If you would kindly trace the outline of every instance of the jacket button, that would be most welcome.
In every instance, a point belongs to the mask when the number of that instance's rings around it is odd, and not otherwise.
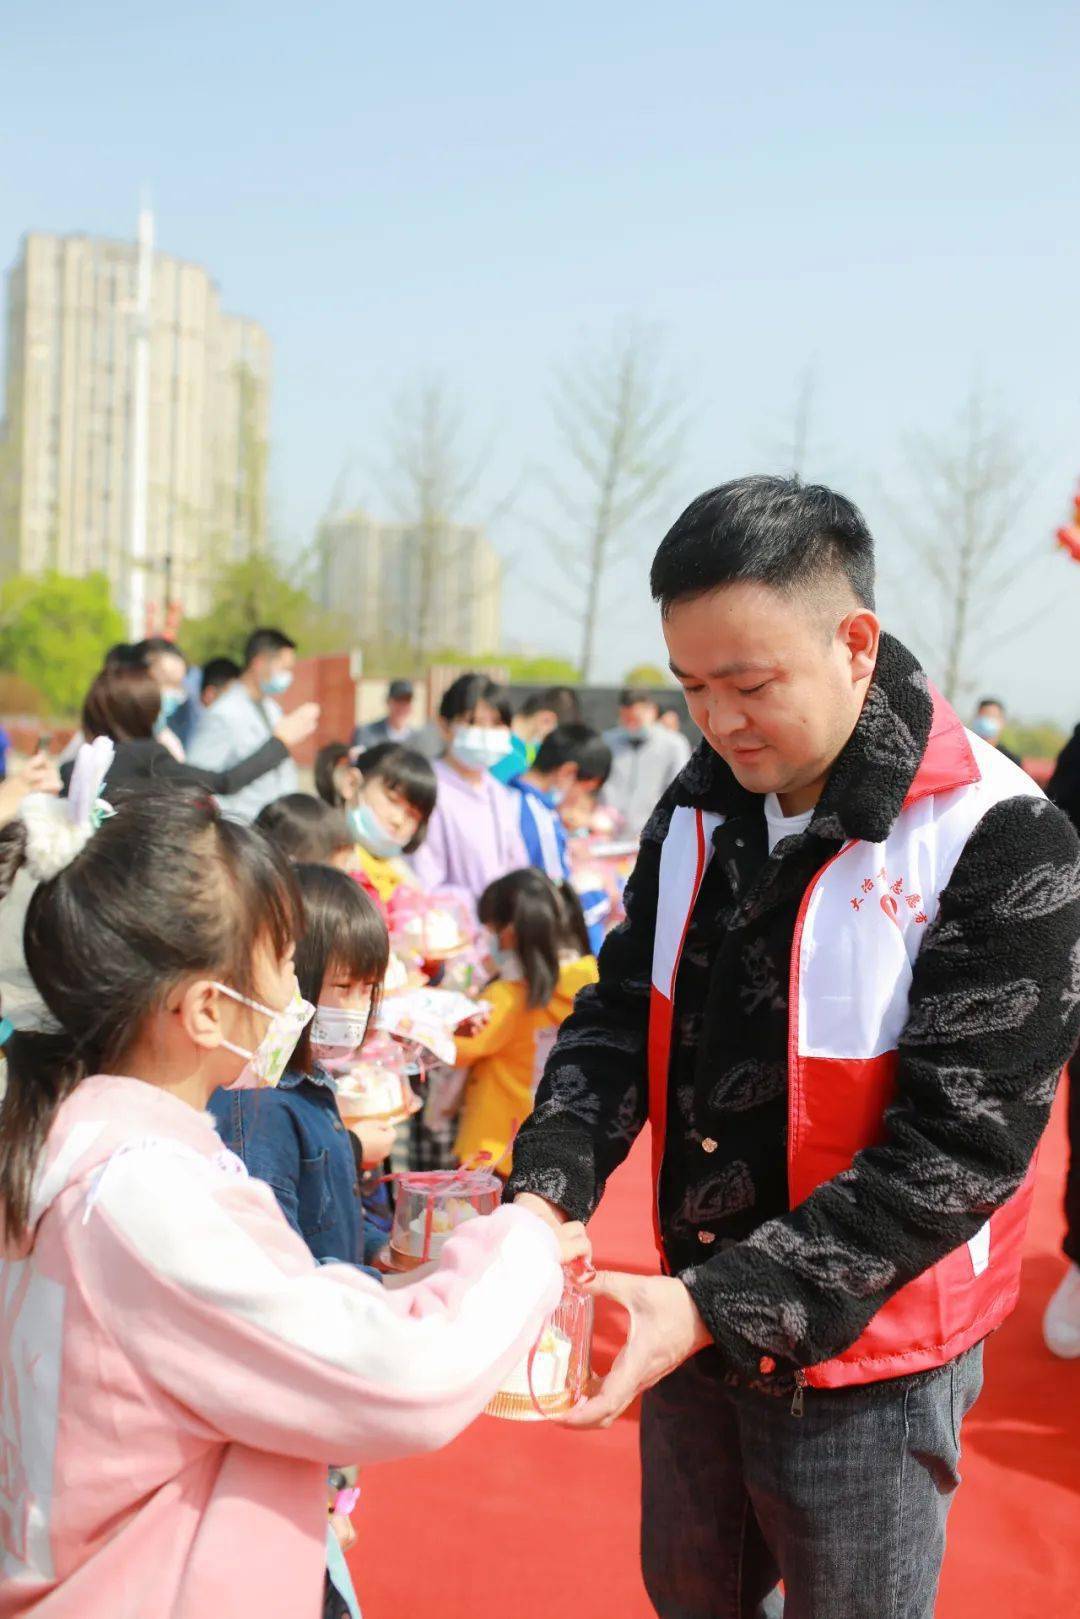
[[[703,1230],[699,1230],[697,1234],[698,1241],[703,1244],[711,1244],[716,1240],[715,1233]]]
[[[710,1137],[705,1137],[701,1143],[703,1151],[708,1154],[714,1153],[717,1149],[718,1144],[716,1140]]]

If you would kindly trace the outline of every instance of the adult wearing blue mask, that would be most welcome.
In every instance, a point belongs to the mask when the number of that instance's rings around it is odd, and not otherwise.
[[[249,756],[274,734],[283,714],[277,699],[284,696],[292,685],[296,661],[296,643],[278,628],[257,628],[247,642],[241,676],[204,715],[189,752],[190,762],[205,769],[226,770]],[[290,757],[240,790],[220,799],[221,809],[230,818],[246,822],[253,821],[265,805],[299,788],[296,765]],[[317,705],[309,705],[318,718]]]
[[[137,643],[133,649],[133,660],[145,668],[161,693],[161,704],[153,732],[160,743],[178,760],[184,761],[185,752],[181,729],[172,724],[187,704],[189,695],[186,685],[188,662],[178,645],[167,637],[154,636]]]
[[[984,697],[979,704],[972,723],[972,730],[982,739],[997,749],[1001,755],[1017,765],[1022,765],[1022,760],[1003,743],[1002,738],[1006,722],[1006,713],[1004,705],[999,699],[992,697]]]
[[[691,748],[685,737],[659,724],[659,705],[649,691],[626,688],[619,697],[619,725],[603,737],[612,750],[612,768],[603,796],[604,802],[618,813],[628,836],[638,838],[658,799],[690,760]]]
[[[439,725],[444,745],[443,755],[434,763],[438,797],[424,846],[413,856],[413,868],[420,883],[430,891],[453,890],[467,896],[475,904],[492,881],[529,864],[521,833],[517,798],[489,773],[510,751],[510,707],[505,691],[481,673],[468,673],[459,677],[446,692],[439,707]]]

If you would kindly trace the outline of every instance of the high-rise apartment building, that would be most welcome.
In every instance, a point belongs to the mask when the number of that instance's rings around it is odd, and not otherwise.
[[[188,615],[206,611],[219,566],[262,548],[265,540],[265,495],[271,353],[269,337],[258,324],[223,312],[217,287],[203,268],[160,253],[150,257],[149,311],[145,324],[148,371],[144,461],[145,539],[136,546],[143,590],[132,593],[132,502],[137,498],[136,352],[139,324],[137,243],[34,232],[27,235],[8,279],[6,417],[0,440],[0,575],[56,569],[70,576],[105,571],[118,605],[179,603]]]
[[[498,649],[501,638],[502,561],[480,528],[444,522],[428,526],[381,522],[358,510],[327,520],[319,530],[320,595],[326,610],[349,616],[356,642],[362,646],[408,646],[421,653],[450,649],[478,657]]]

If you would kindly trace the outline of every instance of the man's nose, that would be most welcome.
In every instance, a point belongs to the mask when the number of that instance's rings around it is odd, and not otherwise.
[[[740,705],[731,701],[730,697],[718,696],[709,700],[707,708],[707,720],[710,732],[718,740],[725,740],[745,728],[745,714]]]

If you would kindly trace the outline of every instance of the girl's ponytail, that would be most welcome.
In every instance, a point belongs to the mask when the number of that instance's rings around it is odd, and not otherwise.
[[[6,1089],[0,1107],[0,1210],[3,1220],[4,1240],[18,1242],[27,1231],[34,1174],[57,1108],[82,1076],[81,1064],[73,1056],[71,1039],[63,1032],[12,1030],[2,1048],[7,1068]],[[0,900],[6,898],[27,858],[27,828],[20,818],[0,830]]]
[[[563,937],[563,948],[575,950],[581,956],[592,955],[592,947],[584,914],[578,893],[570,881],[565,880],[557,886],[564,916]]]

